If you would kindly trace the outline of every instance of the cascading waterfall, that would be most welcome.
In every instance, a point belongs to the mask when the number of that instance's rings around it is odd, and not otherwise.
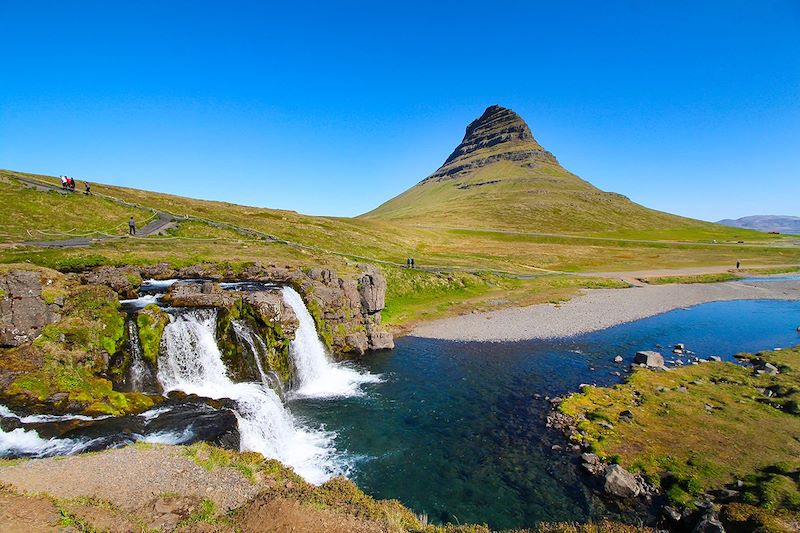
[[[264,342],[259,335],[254,332],[246,323],[237,320],[231,322],[235,333],[240,342],[243,342],[250,352],[253,358],[263,384],[273,390],[283,399],[285,394],[281,378],[273,371],[265,372],[262,364],[261,357],[267,354],[267,348]]]
[[[129,338],[129,346],[132,359],[128,374],[129,386],[132,391],[143,392],[145,387],[149,373],[149,370],[145,364],[142,355],[142,349],[139,337],[138,326],[134,320],[130,319],[127,322]]]
[[[255,451],[267,457],[277,459],[293,467],[299,474],[312,483],[320,483],[337,474],[343,473],[337,462],[333,445],[334,433],[304,428],[296,422],[273,390],[259,383],[234,383],[227,375],[215,337],[216,310],[187,310],[175,315],[165,329],[162,344],[163,354],[159,362],[158,378],[162,385],[165,393],[175,390],[210,398],[230,398],[236,402],[242,450]]]
[[[313,318],[306,307],[300,295],[290,287],[284,287],[282,291],[284,302],[293,309],[299,321],[299,326],[289,348],[296,370],[297,385],[291,394],[298,397],[322,398],[356,396],[364,394],[359,388],[362,384],[381,382],[380,376],[357,370],[343,363],[335,363],[330,360],[324,345],[318,336]]]

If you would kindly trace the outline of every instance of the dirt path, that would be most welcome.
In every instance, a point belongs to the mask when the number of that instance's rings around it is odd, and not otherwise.
[[[722,283],[644,286],[625,289],[598,289],[586,291],[581,295],[559,305],[545,304],[458,316],[430,322],[419,325],[411,332],[412,336],[450,340],[479,341],[513,341],[538,338],[553,338],[571,336],[599,330],[677,309],[714,301],[764,299],[800,300],[800,281],[746,283],[734,281]]]

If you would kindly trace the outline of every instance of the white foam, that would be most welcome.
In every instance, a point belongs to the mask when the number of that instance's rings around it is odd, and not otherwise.
[[[358,370],[344,363],[331,362],[325,347],[319,337],[312,317],[299,294],[290,287],[284,287],[282,291],[284,300],[294,311],[300,323],[293,340],[290,345],[290,350],[297,373],[297,384],[291,395],[295,397],[318,398],[328,398],[358,396],[363,395],[361,385],[368,383],[378,383],[382,381],[381,376]]]
[[[166,444],[175,445],[185,443],[189,441],[193,438],[194,434],[190,426],[181,431],[166,431],[156,432],[145,435],[139,439],[143,442],[157,444]]]
[[[97,417],[93,417],[84,415],[73,414],[61,415],[49,415],[45,414],[21,416],[13,412],[5,406],[0,405],[0,417],[14,418],[25,424],[58,422],[74,420],[85,421],[90,421],[106,419],[111,417],[111,415],[105,415]]]
[[[235,400],[237,405],[235,412],[238,420],[241,450],[257,451],[267,457],[277,459],[291,466],[310,483],[322,483],[334,475],[343,473],[343,468],[333,449],[334,432],[304,428],[296,422],[274,391],[260,383],[234,383],[228,376],[215,338],[216,310],[192,310],[176,317],[165,329],[163,337],[165,356],[160,359],[158,377],[166,393],[175,390],[210,398],[229,398]]]
[[[62,439],[55,438],[47,439],[42,439],[36,431],[17,428],[7,433],[0,428],[0,457],[17,456],[44,457],[54,455],[67,455],[77,453],[85,449],[92,444],[94,440]]]

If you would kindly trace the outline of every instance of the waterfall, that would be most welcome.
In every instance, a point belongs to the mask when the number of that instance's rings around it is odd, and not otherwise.
[[[132,318],[127,321],[129,340],[129,345],[132,361],[129,369],[128,380],[131,391],[139,392],[143,391],[149,374],[149,370],[146,366],[142,356],[142,349],[139,337],[137,323]]]
[[[290,287],[282,288],[284,302],[293,309],[299,321],[299,326],[289,348],[296,370],[296,386],[293,392],[293,396],[318,398],[341,397],[363,395],[359,385],[367,383],[376,383],[381,381],[380,376],[357,370],[343,363],[335,363],[330,360],[324,345],[318,336],[313,318],[306,307],[300,295]]]
[[[273,371],[265,372],[263,366],[261,358],[267,354],[268,350],[262,338],[249,327],[246,323],[234,319],[231,323],[238,340],[243,343],[248,348],[250,353],[254,360],[262,382],[266,386],[272,389],[283,399],[285,395],[282,379]]]
[[[210,398],[229,398],[237,402],[235,412],[238,419],[242,450],[255,451],[289,465],[311,483],[322,483],[333,475],[343,473],[337,462],[333,447],[334,433],[304,428],[296,422],[273,390],[259,383],[234,383],[227,375],[215,337],[216,310],[195,309],[175,315],[164,331],[162,348],[163,354],[159,362],[158,378],[166,393],[175,390]]]

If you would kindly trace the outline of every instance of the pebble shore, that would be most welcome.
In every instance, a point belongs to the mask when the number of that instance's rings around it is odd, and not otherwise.
[[[767,299],[784,300],[800,300],[800,281],[741,282],[740,280],[720,283],[698,284],[651,285],[624,289],[603,289],[585,290],[581,295],[561,304],[544,304],[463,315],[420,324],[411,332],[411,336],[447,340],[496,342],[567,337],[600,330],[682,308],[715,301]]]

